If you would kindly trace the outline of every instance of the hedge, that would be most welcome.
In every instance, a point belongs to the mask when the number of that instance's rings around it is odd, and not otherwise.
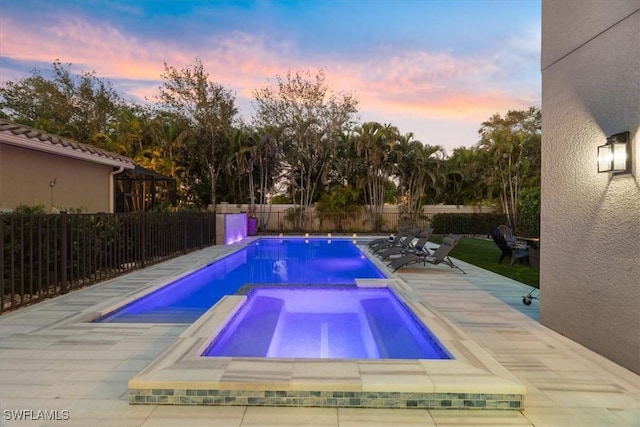
[[[488,235],[492,228],[505,223],[505,217],[503,214],[489,213],[440,213],[433,216],[432,225],[435,234],[467,234]]]
[[[434,215],[431,222],[431,226],[436,234],[463,234],[488,235],[492,228],[502,224],[508,224],[504,214],[494,213],[440,213]],[[539,237],[539,216],[532,218],[522,216],[518,218],[516,226],[512,227],[517,234],[524,237]]]

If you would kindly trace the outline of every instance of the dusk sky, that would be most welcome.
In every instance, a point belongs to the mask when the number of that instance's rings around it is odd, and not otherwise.
[[[0,0],[0,83],[29,76],[32,69],[48,70],[56,59],[72,65],[73,72],[95,71],[98,77],[110,81],[118,92],[139,102],[156,95],[165,63],[176,68],[192,65],[199,57],[213,81],[227,87],[235,96],[241,114],[249,121],[253,113],[252,102],[254,90],[274,83],[276,75],[285,76],[288,72],[325,70],[328,85],[333,92],[352,92],[359,101],[359,122],[376,121],[397,126],[402,133],[414,132],[415,138],[427,144],[443,146],[449,155],[454,147],[475,145],[480,123],[494,114],[541,105],[540,48],[541,0],[398,0],[232,1],[178,0]]]

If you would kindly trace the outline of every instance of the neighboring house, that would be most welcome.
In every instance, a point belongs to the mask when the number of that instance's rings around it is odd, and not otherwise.
[[[69,209],[81,208],[87,212],[114,212],[114,175],[135,168],[134,160],[123,156],[9,121],[0,118],[0,211],[10,211],[21,205],[30,205],[43,204],[49,212],[58,207]]]
[[[541,290],[540,317],[543,324],[631,370],[640,374],[640,72],[640,0],[595,1],[573,0],[542,0],[542,180],[540,286]],[[606,144],[608,137],[629,132],[630,173],[598,173],[598,147]]]

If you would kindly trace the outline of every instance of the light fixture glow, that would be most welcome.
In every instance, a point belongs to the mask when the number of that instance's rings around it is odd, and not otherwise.
[[[626,169],[627,157],[627,148],[626,150],[627,144],[625,143],[614,143],[610,145],[612,145],[613,149],[613,170],[617,171],[618,170],[622,170]]]
[[[619,134],[613,135],[607,139],[607,143],[604,145],[598,146],[598,172],[611,172],[614,174],[622,174],[631,172],[631,156],[629,152],[629,132],[624,132]]]

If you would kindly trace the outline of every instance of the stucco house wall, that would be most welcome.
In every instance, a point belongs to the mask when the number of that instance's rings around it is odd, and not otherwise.
[[[30,206],[41,203],[49,211],[53,201],[53,207],[74,208],[83,208],[83,211],[94,212],[109,212],[110,206],[109,200],[110,194],[109,184],[112,167],[56,155],[44,153],[2,144],[0,148],[0,182],[2,182],[2,191],[0,195],[0,209],[13,208],[24,203]],[[52,190],[49,183],[55,180],[55,185]]]
[[[106,151],[22,125],[0,119],[0,211],[10,211],[21,205],[30,205],[43,204],[48,212],[55,208],[75,209],[80,208],[85,212],[113,212],[113,173],[127,169],[133,169],[135,165],[131,159]]]
[[[640,374],[640,169],[639,128],[640,120],[640,0],[542,0],[542,180],[540,284],[541,290],[540,317],[543,324],[635,372]],[[597,172],[597,146],[605,144],[607,136],[630,131],[634,173],[623,175]]]

